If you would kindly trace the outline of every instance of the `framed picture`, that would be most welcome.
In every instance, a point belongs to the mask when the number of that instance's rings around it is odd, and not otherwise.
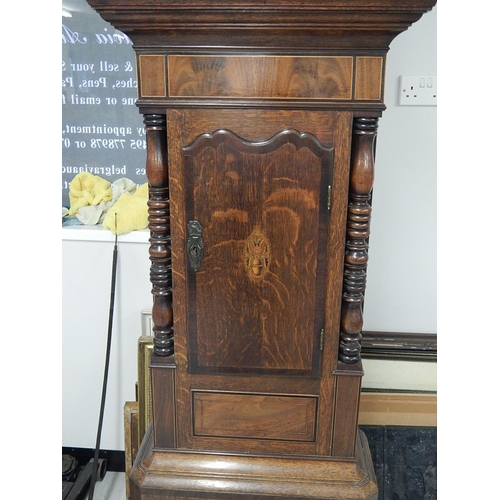
[[[142,313],[141,314],[142,336],[154,336],[153,328],[154,324],[152,320],[152,314],[151,310],[144,310],[140,312]]]
[[[135,401],[133,402],[126,402],[124,408],[124,427],[125,455],[126,489],[126,499],[130,500],[130,494],[129,475],[138,452],[141,443],[141,439],[139,435],[139,403]]]

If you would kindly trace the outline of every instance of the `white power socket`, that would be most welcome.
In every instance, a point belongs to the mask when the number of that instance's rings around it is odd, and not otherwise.
[[[400,76],[399,101],[399,105],[406,106],[437,106],[437,76]]]

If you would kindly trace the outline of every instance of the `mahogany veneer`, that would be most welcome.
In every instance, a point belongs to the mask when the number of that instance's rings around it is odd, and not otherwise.
[[[132,500],[185,499],[375,499],[377,490],[367,442],[357,425],[362,369],[360,356],[377,123],[383,109],[385,59],[390,41],[434,5],[434,0],[306,0],[218,1],[88,0],[101,16],[132,38],[137,56],[139,110],[143,114],[147,138],[146,166],[149,188],[151,281],[153,298],[154,350],[151,359],[153,422],[147,433],[130,476]]]

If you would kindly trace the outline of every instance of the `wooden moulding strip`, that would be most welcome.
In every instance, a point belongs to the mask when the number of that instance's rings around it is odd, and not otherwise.
[[[437,394],[397,393],[388,393],[362,392],[360,398],[359,418],[358,425],[390,425],[413,426],[428,426],[433,427],[437,426]]]

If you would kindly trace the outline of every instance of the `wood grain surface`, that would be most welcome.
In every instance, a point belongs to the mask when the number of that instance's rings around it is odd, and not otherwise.
[[[327,456],[331,453],[333,406],[336,377],[331,374],[336,366],[335,347],[338,343],[348,176],[349,170],[351,113],[255,110],[221,110],[215,114],[206,109],[168,110],[170,186],[174,312],[176,339],[176,402],[178,447],[186,449],[205,449],[262,453],[283,453]],[[193,434],[195,422],[192,393],[197,391],[215,391],[317,398],[314,441],[288,441],[255,437],[219,437]],[[266,241],[269,264],[261,279],[252,279],[246,266],[246,243],[255,233],[256,225]],[[186,256],[187,226],[190,219],[199,220],[203,227],[205,253],[198,271],[193,271]],[[263,320],[262,310],[280,327],[273,330]],[[328,184],[332,186],[331,211],[327,207]],[[325,325],[324,350],[320,350],[320,334]],[[315,328],[315,317],[323,319]],[[264,433],[265,420],[259,421]]]
[[[347,56],[325,57],[243,56],[168,56],[169,97],[271,98],[286,99],[295,98],[302,99],[350,99],[352,94],[353,57]]]
[[[296,373],[318,372],[319,355],[318,348],[323,319],[322,304],[327,220],[326,199],[320,191],[328,185],[333,159],[333,151],[320,145],[312,136],[288,130],[277,134],[267,141],[255,143],[244,140],[229,131],[222,130],[211,134],[204,134],[184,150],[185,154],[187,219],[199,221],[203,228],[205,255],[199,271],[188,270],[189,302],[190,370],[195,371],[204,367],[214,370],[237,371],[284,370]],[[302,314],[306,309],[312,314]]]
[[[313,397],[283,396],[259,394],[239,394],[200,392],[193,392],[194,430],[195,435],[226,437],[238,437],[289,440],[294,441],[314,441],[315,435],[317,398]]]

